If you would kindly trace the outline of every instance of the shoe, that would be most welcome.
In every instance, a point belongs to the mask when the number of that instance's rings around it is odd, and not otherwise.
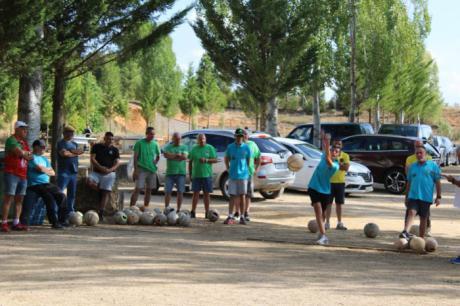
[[[460,264],[460,256],[458,256],[458,257],[450,259],[450,262],[453,264]]]
[[[1,231],[4,232],[9,232],[10,230],[8,223],[2,223],[1,227]]]
[[[11,228],[13,229],[11,230],[18,231],[29,231],[28,227],[20,223],[19,223]]]
[[[66,227],[71,227],[72,225],[68,222],[70,221],[66,221],[58,223],[63,227],[68,228]]]
[[[196,218],[196,214],[195,211],[191,211],[190,214],[190,218],[195,219]],[[207,219],[207,216],[206,217]]]
[[[60,223],[56,223],[52,225],[52,228],[55,229],[64,229],[64,228]]]
[[[246,225],[247,224],[245,218],[246,217],[241,216],[239,223],[239,224]]]
[[[347,230],[347,226],[346,228],[342,222],[339,222],[336,227],[336,230]]]
[[[324,224],[325,230],[329,230],[330,228],[330,224],[331,223],[327,222]]]
[[[316,241],[317,244],[320,245],[325,245],[329,244],[329,239],[325,236],[327,235],[322,235],[321,238]]]
[[[238,212],[234,214],[234,218],[236,219],[240,217],[238,216],[240,216]]]
[[[246,222],[250,222],[251,221],[250,217],[248,213],[245,213],[244,216],[244,218]]]
[[[406,231],[402,231],[399,236],[399,238],[403,238],[407,240],[409,240],[414,236]]]
[[[429,227],[427,227],[425,235],[427,237],[432,237],[431,230],[431,228]]]
[[[228,225],[233,224],[235,224],[235,220],[231,217],[227,217],[227,218],[224,222],[224,224]]]

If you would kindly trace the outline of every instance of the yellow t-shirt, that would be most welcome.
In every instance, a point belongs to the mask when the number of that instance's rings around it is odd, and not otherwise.
[[[409,156],[406,159],[406,164],[405,162],[406,167],[410,166],[411,165],[416,162],[417,162],[416,154],[413,154]],[[426,154],[426,160],[432,160],[432,156],[428,154]]]
[[[345,181],[346,171],[340,170],[339,170],[331,177],[330,182],[333,183],[345,183]],[[350,162],[350,158],[348,154],[344,152],[341,152],[339,159],[339,163],[340,165],[345,164],[349,164]]]

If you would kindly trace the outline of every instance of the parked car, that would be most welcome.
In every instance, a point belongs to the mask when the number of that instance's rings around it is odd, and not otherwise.
[[[445,149],[445,157],[444,164],[445,166],[449,166],[451,164],[457,165],[459,163],[458,156],[456,152],[457,148],[456,145],[447,137],[443,136],[441,137],[442,139],[443,145]]]
[[[447,160],[448,150],[447,152],[446,147],[444,144],[443,136],[440,136],[436,135],[432,137],[432,145],[436,148],[440,155],[441,162],[440,163],[441,166],[445,166],[446,160]]]
[[[399,194],[404,192],[406,185],[405,164],[406,158],[415,153],[415,141],[420,140],[419,138],[398,136],[394,135],[357,135],[343,139],[343,151],[347,152],[352,160],[366,166],[371,170],[374,182],[383,184],[386,190],[392,193]],[[440,161],[440,156],[438,151],[429,143],[425,141],[425,147],[435,162],[439,165]]]
[[[322,123],[320,128],[327,133],[331,134],[332,140],[337,138],[342,139],[349,136],[360,134],[374,134],[373,126],[368,123]],[[297,139],[303,141],[313,144],[313,136],[314,124],[304,124],[298,126],[291,131],[287,136],[287,138]]]
[[[276,137],[275,139],[289,149],[293,154],[298,153],[304,156],[304,166],[300,171],[296,173],[294,182],[288,186],[289,189],[302,190],[306,190],[314,171],[319,163],[322,155],[322,152],[316,147],[306,142],[294,139]],[[349,170],[346,175],[345,187],[345,191],[347,194],[352,193],[364,193],[373,191],[373,179],[370,170],[365,166],[355,162],[351,162]]]
[[[431,126],[424,124],[383,124],[379,129],[378,134],[393,135],[397,135],[410,137],[414,137],[422,139],[431,141],[433,134]]]
[[[295,177],[294,173],[289,170],[287,166],[287,159],[292,153],[280,144],[269,135],[264,133],[255,133],[250,135],[250,139],[256,143],[261,152],[261,165],[254,177],[254,188],[259,191],[262,196],[267,199],[272,199],[276,198],[281,194],[282,190],[293,182]],[[207,143],[216,147],[219,162],[213,165],[213,182],[214,188],[220,189],[224,197],[228,198],[228,173],[225,167],[224,160],[225,151],[228,145],[234,141],[234,130],[212,129],[202,129],[183,133],[181,142],[190,149],[197,143],[197,136],[201,133],[206,133]],[[157,180],[158,178],[157,186],[164,185],[166,173],[166,160],[162,155],[158,164]],[[131,157],[128,167],[128,177],[132,178],[133,162]],[[186,185],[190,184],[189,177],[187,174]]]

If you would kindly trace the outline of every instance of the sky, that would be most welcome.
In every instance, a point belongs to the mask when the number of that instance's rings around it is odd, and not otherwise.
[[[460,38],[459,34],[460,24],[460,0],[429,0],[429,11],[432,19],[431,28],[431,32],[426,41],[427,50],[431,53],[437,64],[439,69],[439,76],[440,88],[445,102],[450,105],[456,104],[460,105]],[[193,22],[195,15],[194,11],[187,16],[188,21],[176,28],[172,35],[173,43],[173,49],[176,55],[177,62],[181,69],[185,72],[190,64],[197,66],[204,51],[199,40],[190,26],[188,22]],[[193,2],[193,0],[178,0],[173,10],[177,10],[185,7]]]

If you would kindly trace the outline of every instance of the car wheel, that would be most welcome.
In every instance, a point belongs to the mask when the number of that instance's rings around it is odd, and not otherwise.
[[[404,192],[406,187],[406,177],[402,169],[398,169],[394,168],[395,169],[390,169],[385,175],[384,179],[384,183],[385,189],[391,193],[396,194],[400,194]]]
[[[281,194],[282,190],[280,189],[281,190],[267,191],[261,190],[260,193],[265,199],[274,199],[278,198]]]
[[[229,178],[227,173],[224,173],[221,178],[220,183],[220,189],[223,197],[227,200],[229,200],[230,197],[228,191],[228,186]]]

